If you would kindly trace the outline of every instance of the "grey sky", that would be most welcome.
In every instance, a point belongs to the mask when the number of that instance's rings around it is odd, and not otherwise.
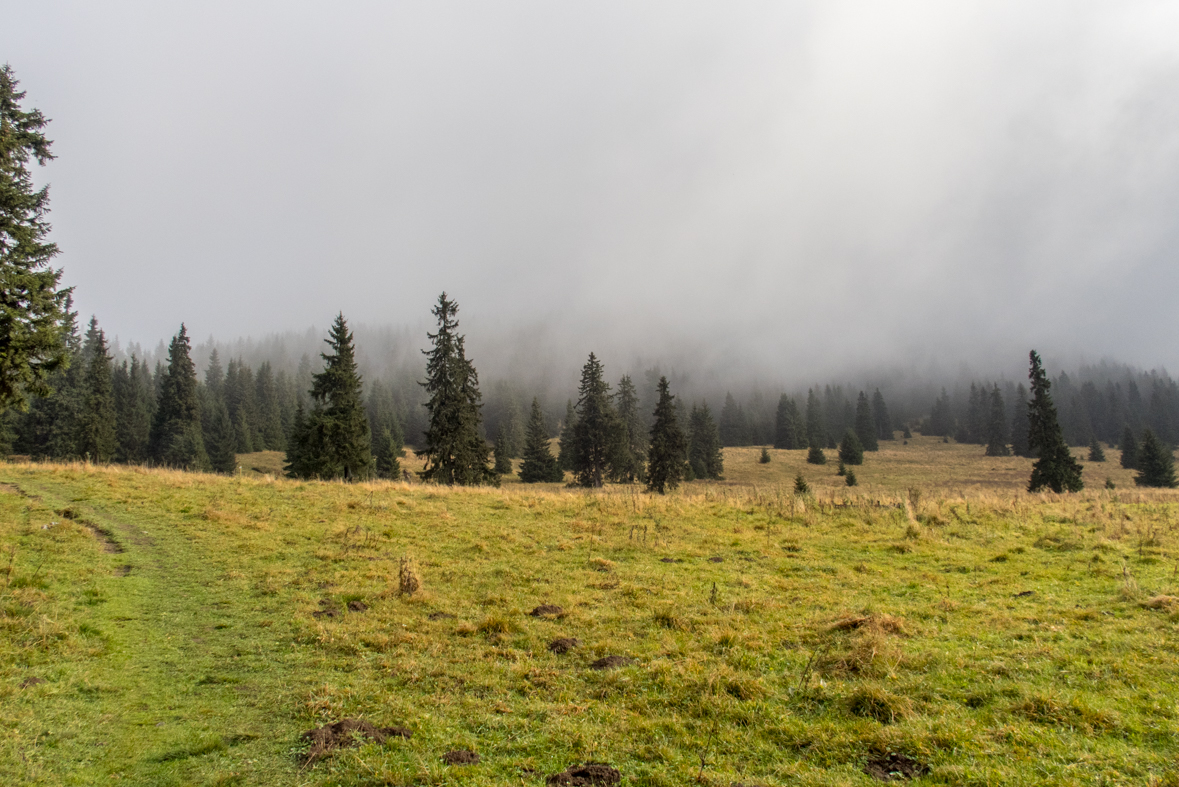
[[[336,310],[367,324],[419,323],[442,288],[460,300],[466,327],[568,347],[578,363],[590,349],[615,348],[649,356],[701,350],[711,363],[745,362],[812,372],[840,364],[1022,360],[1032,345],[1044,352],[1179,367],[1179,4],[1172,2],[986,2],[657,3],[6,3],[0,52],[51,124],[57,160],[38,176],[50,181],[60,260],[84,316],[95,312],[110,334],[152,345],[185,320],[194,336],[223,338],[326,325]]]

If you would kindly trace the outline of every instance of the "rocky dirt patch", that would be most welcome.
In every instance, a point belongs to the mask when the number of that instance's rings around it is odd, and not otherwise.
[[[478,764],[481,758],[479,754],[475,752],[467,750],[454,750],[446,753],[441,757],[444,763],[450,765],[471,765]]]
[[[580,646],[580,641],[575,638],[558,638],[549,643],[548,648],[550,651],[558,655],[566,653]]]
[[[361,745],[365,738],[377,743],[383,743],[391,737],[411,738],[411,732],[403,728],[393,727],[377,728],[367,721],[355,719],[344,719],[338,722],[305,732],[300,736],[311,744],[304,761],[310,763],[327,756],[337,749]]]
[[[621,776],[619,771],[605,763],[591,763],[571,766],[563,772],[550,775],[546,779],[546,785],[569,785],[575,787],[589,787],[593,785],[620,785]]]
[[[864,766],[863,772],[876,780],[885,782],[911,779],[929,773],[929,767],[905,755],[891,753],[872,757]]]

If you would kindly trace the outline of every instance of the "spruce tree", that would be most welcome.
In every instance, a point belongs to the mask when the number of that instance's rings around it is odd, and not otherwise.
[[[953,420],[952,409],[949,396],[943,387],[940,396],[936,399],[932,409],[929,421],[930,434],[937,436],[949,436],[953,430]]]
[[[796,404],[792,398],[783,393],[780,397],[775,415],[775,432],[774,447],[779,449],[794,450],[802,448],[806,444],[805,433],[805,426],[801,423],[800,415]]]
[[[723,455],[719,431],[706,402],[698,406],[693,406],[689,419],[689,436],[688,459],[694,479],[723,480]]]
[[[808,445],[811,449],[825,445],[827,441],[822,404],[814,389],[808,389],[808,394],[805,418],[806,418],[806,437]]]
[[[255,404],[255,395],[252,370],[240,359],[230,359],[226,374],[224,388],[224,398],[236,437],[236,453],[249,453],[264,449],[257,434],[257,416]]]
[[[611,479],[618,482],[629,483],[641,480],[644,474],[647,448],[647,437],[643,418],[640,412],[638,395],[629,375],[624,375],[620,380],[613,398],[617,422],[617,431],[611,464]]]
[[[141,463],[147,460],[150,454],[150,436],[155,407],[154,387],[150,371],[145,363],[140,362],[136,355],[132,355],[129,365],[125,360],[116,370],[113,381],[118,445],[115,459],[125,463]]]
[[[999,387],[995,384],[989,396],[989,417],[987,429],[987,439],[985,455],[993,457],[1003,457],[1012,455],[1007,443],[1006,410]]]
[[[564,474],[550,450],[549,436],[543,412],[538,399],[534,397],[527,426],[523,454],[523,460],[519,475],[521,481],[525,483],[563,482]]]
[[[608,384],[604,382],[602,365],[592,352],[582,371],[576,410],[576,421],[573,432],[573,447],[572,468],[578,485],[591,488],[602,487],[610,466],[612,441],[617,435],[616,416],[610,404],[610,393]]]
[[[112,377],[112,361],[103,331],[98,328],[96,319],[92,317],[87,334],[83,355],[86,361],[82,386],[82,406],[78,417],[77,454],[97,463],[109,463],[114,458],[118,445],[116,427],[116,413]]]
[[[821,465],[826,464],[827,459],[822,449],[818,443],[812,441],[809,446],[806,462],[810,464]]]
[[[511,474],[513,470],[511,455],[511,441],[506,423],[501,422],[497,429],[493,448],[494,464],[493,468],[495,473],[501,476]]]
[[[55,243],[49,242],[48,185],[36,190],[27,164],[34,158],[41,167],[54,158],[50,150],[52,144],[42,132],[48,122],[39,110],[24,111],[20,104],[25,95],[8,64],[0,67],[0,414],[9,408],[24,409],[29,394],[47,396],[50,390],[46,383],[52,372],[67,362],[67,338],[70,289],[59,287],[61,272],[49,266],[59,251]]]
[[[873,415],[869,401],[865,393],[861,391],[858,396],[855,415],[855,424],[854,431],[864,451],[878,451],[878,434],[879,430]]]
[[[876,425],[878,438],[882,440],[890,441],[895,440],[893,425],[884,398],[879,389],[876,389],[873,395],[872,402],[872,408],[873,418]]]
[[[668,489],[676,489],[684,477],[686,440],[677,422],[676,410],[666,377],[661,377],[658,386],[658,401],[654,410],[655,422],[651,429],[647,479],[647,490],[664,494]]]
[[[400,459],[405,455],[403,434],[395,417],[383,423],[374,439],[373,453],[376,476],[383,479],[398,480],[402,474]]]
[[[1089,448],[1088,461],[1093,462],[1105,462],[1106,459],[1103,448],[1097,438],[1093,437],[1090,442]]]
[[[804,495],[809,494],[810,490],[809,486],[802,474],[797,473],[794,482],[794,495]]]
[[[473,364],[465,355],[465,337],[458,333],[458,305],[442,292],[432,313],[437,320],[437,333],[427,334],[434,347],[425,352],[427,359],[426,380],[421,383],[428,394],[429,423],[424,435],[425,446],[417,455],[426,458],[426,468],[420,473],[421,479],[449,485],[498,484],[498,477],[488,465],[490,449],[480,435],[481,411],[481,396],[478,386],[478,376]]]
[[[848,465],[859,465],[863,464],[864,454],[864,450],[857,433],[854,429],[848,428],[838,450],[838,454],[840,461]]]
[[[1139,486],[1161,488],[1175,488],[1177,484],[1172,450],[1155,437],[1152,430],[1148,429],[1144,431],[1138,458],[1138,474],[1135,478],[1135,483]]]
[[[1016,457],[1035,458],[1029,440],[1029,420],[1027,392],[1021,382],[1017,389],[1011,432],[1011,444],[1012,452]]]
[[[845,475],[845,482],[847,486],[852,487],[858,485],[858,480],[853,470],[848,469]]]
[[[84,397],[83,376],[87,365],[83,352],[83,343],[77,327],[76,314],[72,309],[72,299],[67,297],[66,317],[63,329],[65,338],[65,362],[48,375],[46,388],[39,389],[44,393],[28,403],[28,411],[18,416],[16,424],[15,446],[19,453],[27,453],[37,459],[72,459],[78,457],[77,448],[78,422]]]
[[[357,370],[353,337],[341,312],[336,317],[326,341],[332,352],[320,354],[325,364],[323,370],[313,375],[310,392],[313,408],[307,419],[311,440],[304,448],[310,452],[304,457],[315,473],[302,476],[353,481],[368,478],[373,470],[370,428],[362,397],[362,380]],[[249,373],[248,366],[240,365],[239,372],[245,378]],[[243,391],[251,390],[243,381]]]
[[[1029,445],[1039,458],[1034,465],[1028,488],[1029,493],[1047,488],[1058,493],[1066,491],[1075,492],[1083,489],[1080,465],[1076,461],[1065,441],[1057,419],[1056,412],[1050,393],[1051,384],[1048,380],[1037,353],[1033,349],[1029,356],[1032,401],[1029,406]]]
[[[571,398],[567,403],[566,411],[559,437],[559,448],[557,460],[560,468],[564,471],[572,471],[574,464],[573,460],[575,439],[574,432],[577,418],[575,409]]]
[[[1138,469],[1139,455],[1139,449],[1138,442],[1133,430],[1130,426],[1126,426],[1124,430],[1121,442],[1121,454],[1120,463],[1123,468],[1130,469]]]
[[[211,469],[216,473],[233,474],[238,467],[235,452],[236,438],[223,397],[211,395],[207,401],[211,411],[204,415],[206,426],[204,430],[206,448]]]
[[[258,450],[280,451],[285,449],[285,434],[282,423],[279,393],[270,361],[265,361],[260,366],[254,380],[254,403],[257,422]]]
[[[170,467],[195,470],[208,469],[209,463],[203,440],[199,395],[195,369],[190,356],[190,344],[184,324],[171,342],[168,353],[168,366],[160,381],[158,402],[151,431],[150,444],[151,457],[158,463]]]

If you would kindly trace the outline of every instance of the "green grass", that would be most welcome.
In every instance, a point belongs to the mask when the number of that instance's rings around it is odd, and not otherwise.
[[[507,484],[500,490],[450,490],[414,484],[330,484],[81,466],[0,465],[0,567],[0,782],[18,784],[533,784],[577,761],[610,761],[630,784],[821,784],[873,784],[862,770],[869,757],[895,751],[929,765],[928,784],[1176,784],[1179,692],[1175,679],[1179,600],[1176,493],[1099,489],[1074,496],[1028,495],[1005,480],[1021,466],[967,454],[966,447],[909,444],[870,455],[856,490],[837,487],[833,468],[810,468],[818,496],[799,499],[789,493],[802,452],[775,452],[769,465],[757,465],[758,448],[726,451],[728,479],[659,498],[624,487],[593,493]],[[304,767],[300,732],[347,717],[411,729],[414,737],[351,748]],[[441,754],[469,748],[483,755],[477,766],[444,766]],[[412,597],[397,594],[402,557],[422,583]],[[607,654],[632,658],[630,665],[602,672],[588,666]],[[559,637],[577,637],[581,647],[557,656],[546,645]],[[544,602],[563,607],[564,615],[535,617],[526,613]],[[100,530],[124,551],[107,552]]]

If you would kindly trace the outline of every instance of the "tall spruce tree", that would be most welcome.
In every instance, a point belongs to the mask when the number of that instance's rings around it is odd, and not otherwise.
[[[190,344],[184,324],[171,342],[168,353],[168,366],[161,382],[158,402],[153,422],[150,441],[151,456],[157,463],[176,468],[198,470],[208,469],[209,465],[203,439],[199,395],[195,368],[190,355]]]
[[[421,479],[449,485],[498,484],[498,477],[488,465],[490,449],[480,434],[481,404],[477,373],[472,362],[465,357],[465,337],[458,333],[458,305],[442,292],[432,313],[437,320],[437,333],[427,334],[434,347],[425,352],[427,359],[426,379],[422,384],[428,395],[429,424],[424,434],[425,446],[417,455],[426,458],[426,468],[420,473]]]
[[[558,482],[563,480],[564,474],[550,450],[548,428],[538,399],[534,397],[526,430],[523,460],[519,475],[520,480],[525,483]]]
[[[1034,465],[1028,488],[1029,492],[1041,491],[1046,488],[1058,493],[1066,491],[1074,492],[1083,490],[1081,469],[1064,440],[1050,392],[1051,385],[1044,371],[1039,355],[1033,349],[1029,356],[1032,401],[1029,406],[1029,445],[1039,458]]]
[[[573,402],[570,398],[567,402],[566,412],[561,427],[559,438],[559,449],[557,459],[560,469],[572,472],[574,464],[574,449],[575,441],[574,430],[577,418]]]
[[[694,477],[698,479],[723,480],[723,453],[718,428],[705,401],[699,406],[693,406],[690,416],[689,431],[688,461]]]
[[[211,396],[206,400],[210,411],[203,414],[205,424],[204,433],[206,448],[211,468],[214,472],[228,474],[233,473],[238,466],[235,452],[236,440],[232,424],[223,397]]]
[[[42,132],[48,122],[39,110],[24,111],[20,105],[25,96],[9,65],[0,66],[0,414],[10,407],[25,408],[28,394],[47,396],[50,390],[46,383],[51,373],[67,362],[67,340],[70,289],[59,287],[61,272],[49,266],[59,251],[55,243],[49,242],[48,185],[36,190],[28,165],[31,158],[42,166],[54,158],[50,150],[52,144]]]
[[[1143,433],[1138,459],[1138,474],[1135,478],[1135,483],[1139,486],[1161,488],[1175,488],[1177,484],[1172,451],[1155,436],[1152,430],[1148,429]]]
[[[493,444],[494,472],[500,476],[512,474],[513,468],[511,453],[511,438],[506,424],[501,421],[497,429],[495,439]]]
[[[83,401],[83,376],[86,366],[82,339],[77,326],[77,313],[72,310],[72,298],[67,296],[66,318],[63,328],[65,339],[66,361],[47,376],[47,387],[39,389],[45,394],[28,402],[28,411],[19,416],[16,423],[15,446],[19,452],[29,454],[38,459],[70,459],[78,457],[77,448],[78,421]]]
[[[999,388],[996,384],[989,395],[989,419],[987,429],[987,439],[985,455],[993,457],[1003,457],[1011,455],[1007,440],[1006,417],[1006,408]]]
[[[96,318],[92,318],[87,332],[83,355],[86,365],[82,382],[82,405],[78,416],[77,455],[98,463],[109,463],[115,456],[118,447],[112,373],[113,363],[103,330],[99,329]]]
[[[658,401],[654,410],[655,422],[651,429],[647,479],[647,490],[663,494],[668,490],[677,488],[684,476],[686,440],[678,424],[676,410],[666,377],[661,377],[658,386]]]
[[[576,421],[573,431],[573,447],[572,468],[578,485],[593,488],[602,486],[609,471],[612,454],[612,442],[617,436],[616,422],[617,418],[611,406],[609,385],[603,380],[603,367],[592,351],[582,371],[576,410]]]
[[[1137,439],[1132,428],[1127,425],[1124,430],[1121,442],[1121,452],[1120,463],[1123,468],[1130,469],[1138,469],[1139,453],[1139,448]]]
[[[1035,458],[1029,440],[1029,418],[1027,392],[1021,382],[1017,389],[1012,422],[1011,437],[1012,452],[1016,457]]]
[[[260,365],[254,380],[254,402],[257,422],[258,450],[282,451],[285,447],[285,434],[282,422],[279,392],[270,361],[265,361]]]
[[[229,361],[224,384],[224,397],[236,438],[236,453],[250,453],[263,448],[257,434],[257,414],[252,370],[240,358]]]
[[[855,416],[855,424],[854,431],[864,451],[878,451],[878,428],[867,397],[862,390],[858,395]]]
[[[371,431],[372,444],[371,448],[377,477],[385,479],[399,479],[402,474],[400,460],[404,455],[404,433],[401,425],[391,387],[377,379],[370,387],[366,405]]]
[[[133,354],[129,364],[125,360],[116,370],[113,381],[118,442],[116,460],[126,463],[143,463],[150,457],[150,437],[155,408],[154,386],[149,368]]]
[[[800,415],[796,404],[792,398],[783,393],[780,397],[775,414],[775,432],[774,447],[780,449],[793,450],[802,448],[805,443],[805,430],[804,425],[800,423]]]
[[[611,480],[624,483],[632,483],[643,479],[647,449],[647,438],[644,420],[640,412],[638,393],[629,375],[624,375],[619,382],[613,398],[615,411],[617,418],[616,428],[618,432],[611,462]]]
[[[825,425],[822,402],[814,389],[808,389],[808,393],[805,417],[806,421],[806,436],[808,447],[816,445],[820,449],[828,443]]]
[[[847,465],[859,465],[863,464],[864,456],[864,449],[859,439],[858,433],[853,428],[848,428],[843,439],[840,444],[838,450],[838,455],[841,462]]]
[[[930,435],[938,436],[948,436],[953,432],[954,422],[950,399],[944,387],[939,397],[935,400],[929,420]]]
[[[878,438],[881,440],[891,441],[895,439],[893,424],[886,403],[882,394],[879,389],[875,389],[872,399],[872,408],[873,418],[876,426]]]
[[[1096,436],[1090,440],[1088,459],[1091,462],[1105,462],[1106,458],[1102,447]]]

